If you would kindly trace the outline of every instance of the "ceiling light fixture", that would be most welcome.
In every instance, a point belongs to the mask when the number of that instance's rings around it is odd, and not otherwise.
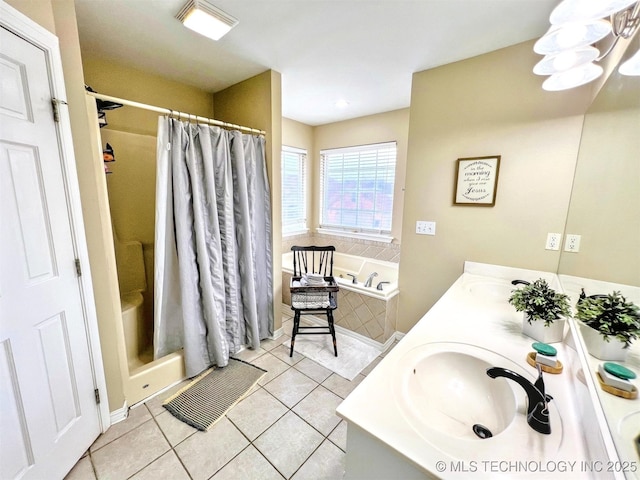
[[[603,74],[603,68],[595,63],[605,58],[613,49],[620,38],[627,39],[633,35],[640,25],[640,0],[563,0],[552,12],[550,16],[551,29],[534,44],[534,51],[545,56],[534,68],[534,74],[551,76],[543,83],[543,89],[555,91],[568,89],[589,83]],[[640,57],[638,53],[621,66],[620,72],[629,75],[625,71],[638,72]],[[591,45],[609,36],[613,36],[609,46],[603,54]]]
[[[187,3],[176,16],[186,27],[200,34],[216,41],[221,38],[240,22],[237,19],[231,16],[207,2],[203,0],[189,0]]]

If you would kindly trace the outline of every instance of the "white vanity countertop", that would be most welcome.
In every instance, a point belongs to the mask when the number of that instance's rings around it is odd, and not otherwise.
[[[640,479],[640,459],[633,443],[633,438],[640,434],[640,397],[633,400],[618,397],[602,390],[597,380],[596,374],[599,365],[605,361],[587,354],[586,358],[589,365],[592,382],[591,391],[594,401],[601,403],[615,447],[621,460],[634,461],[637,468],[633,471],[629,469],[625,470],[628,478]],[[570,305],[575,305],[583,287],[587,295],[598,294],[609,294],[617,290],[628,300],[640,306],[640,287],[629,286],[565,275],[559,275],[564,291],[571,298]],[[617,362],[633,370],[638,376],[633,382],[640,389],[640,340],[636,340],[629,348],[625,362]]]
[[[531,472],[523,472],[514,467],[502,472],[497,462],[508,461],[537,462],[530,468],[540,468],[539,472],[545,478],[595,478],[588,474],[580,473],[580,466],[595,459],[587,452],[586,429],[581,424],[581,407],[574,401],[576,393],[586,393],[586,386],[579,381],[581,367],[576,352],[564,343],[554,344],[558,351],[558,357],[565,369],[560,375],[544,374],[545,392],[554,397],[552,403],[551,429],[559,428],[557,413],[561,418],[562,442],[551,451],[549,436],[537,433],[526,424],[525,412],[518,412],[513,423],[519,422],[522,445],[509,445],[509,454],[495,452],[487,442],[499,439],[502,434],[488,440],[468,440],[456,439],[456,448],[465,454],[450,455],[438,449],[437,443],[425,440],[408,421],[397,403],[398,378],[403,368],[407,368],[403,361],[409,351],[423,344],[438,342],[457,342],[481,347],[495,352],[514,362],[531,374],[529,380],[533,382],[537,376],[537,371],[526,362],[526,355],[533,350],[530,345],[535,341],[521,333],[523,315],[507,302],[512,289],[511,280],[520,279],[531,281],[541,277],[546,278],[552,287],[559,288],[556,274],[466,262],[465,271],[440,299],[337,409],[338,415],[361,428],[428,474],[450,478],[451,472],[436,469],[437,462],[475,459],[476,471],[473,478],[496,477],[503,473],[503,478],[531,478]],[[514,384],[514,392],[524,401],[526,394],[520,386]],[[551,472],[551,468],[566,468],[562,471]]]

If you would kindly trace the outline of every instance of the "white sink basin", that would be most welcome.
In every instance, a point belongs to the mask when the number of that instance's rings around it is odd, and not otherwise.
[[[534,369],[526,370],[510,360],[492,351],[466,344],[449,342],[423,344],[411,350],[398,359],[398,371],[402,373],[394,380],[395,401],[407,423],[423,438],[442,451],[457,458],[483,458],[482,452],[508,452],[514,441],[527,446],[535,445],[534,452],[552,452],[560,445],[562,434],[561,422],[555,408],[550,403],[552,435],[543,435],[533,430],[526,422],[526,395],[522,387],[514,382],[503,378],[492,379],[485,372],[490,367],[506,367],[533,382],[536,378]],[[492,435],[485,435],[485,428]]]
[[[519,288],[506,281],[504,283],[500,282],[471,282],[468,286],[468,291],[474,296],[486,301],[495,302],[503,302],[507,303],[511,295],[512,291]]]

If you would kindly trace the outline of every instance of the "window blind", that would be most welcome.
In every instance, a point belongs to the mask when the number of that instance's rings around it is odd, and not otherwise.
[[[321,151],[321,216],[320,227],[356,232],[390,233],[392,224],[393,200],[396,159],[396,142],[384,143],[325,150]]]
[[[283,146],[281,161],[282,185],[282,228],[283,234],[286,234],[307,229],[306,210],[306,161],[307,151],[292,147]]]

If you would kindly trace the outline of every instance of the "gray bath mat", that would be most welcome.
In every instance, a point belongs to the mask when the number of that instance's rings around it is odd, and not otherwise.
[[[172,396],[165,400],[163,406],[173,415],[180,420],[199,430],[204,431],[208,430],[248,393],[251,389],[267,371],[243,361],[230,358],[227,366],[223,368],[211,368],[199,376],[195,380]]]

